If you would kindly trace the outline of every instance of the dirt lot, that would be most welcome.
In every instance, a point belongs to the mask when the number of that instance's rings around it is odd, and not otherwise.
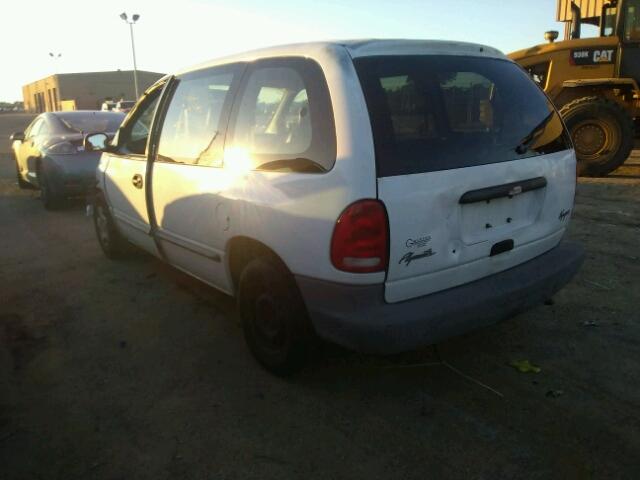
[[[389,358],[367,357],[329,346],[298,376],[287,381],[268,375],[255,364],[244,345],[231,300],[145,256],[115,263],[103,258],[81,203],[57,212],[44,212],[35,192],[18,190],[6,137],[29,117],[1,115],[0,124],[0,288],[0,479],[159,479],[410,478],[539,479],[640,478],[640,312],[640,154],[607,180],[589,180],[580,183],[570,237],[585,243],[589,257],[579,276],[548,305],[484,330],[418,352]],[[507,363],[524,358],[541,367],[541,373],[519,373]]]

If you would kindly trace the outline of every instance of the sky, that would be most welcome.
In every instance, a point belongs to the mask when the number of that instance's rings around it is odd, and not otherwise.
[[[2,6],[3,21],[0,30],[0,51],[5,63],[0,76],[0,101],[22,100],[21,86],[54,73],[133,69],[129,29],[119,16],[123,12],[140,14],[140,19],[134,28],[138,69],[166,73],[221,56],[267,46],[305,41],[362,38],[413,38],[469,41],[490,45],[506,53],[544,42],[543,33],[554,28],[562,33],[563,25],[555,22],[556,0],[394,0],[185,0],[166,2],[146,0],[82,0],[29,0],[27,8],[19,2],[5,2]],[[54,60],[49,52],[62,55]]]

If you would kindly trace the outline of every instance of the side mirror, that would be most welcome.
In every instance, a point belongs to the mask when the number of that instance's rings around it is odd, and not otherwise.
[[[104,133],[94,133],[90,134],[87,134],[84,138],[83,144],[85,151],[105,151],[107,147],[108,143],[108,136]]]
[[[10,141],[21,141],[21,142],[25,140],[25,137],[24,132],[14,132],[10,137]]]

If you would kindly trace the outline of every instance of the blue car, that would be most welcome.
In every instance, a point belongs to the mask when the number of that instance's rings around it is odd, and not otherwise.
[[[91,132],[106,132],[108,136],[113,136],[126,115],[120,112],[88,111],[45,112],[36,117],[24,132],[16,132],[10,137],[15,160],[17,180],[20,188],[35,188],[40,189],[43,203],[46,209],[53,209],[60,205],[65,198],[83,196],[95,182],[95,171],[100,158],[100,152],[86,151],[83,145],[84,137]]]

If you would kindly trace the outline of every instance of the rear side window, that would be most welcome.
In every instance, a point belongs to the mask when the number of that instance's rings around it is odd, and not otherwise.
[[[242,67],[237,65],[231,65],[195,72],[179,77],[164,120],[159,141],[157,161],[209,166],[222,166],[222,149],[224,140],[225,120],[222,113],[229,110],[232,97],[231,88]]]
[[[234,155],[226,155],[229,162],[239,161],[238,151],[242,153],[241,158],[248,158],[253,169],[318,173],[330,170],[335,163],[336,151],[334,120],[327,85],[319,65],[308,59],[284,58],[260,61],[253,64],[243,84],[236,111],[233,116],[230,139],[225,148],[232,151]]]
[[[520,67],[506,60],[455,56],[391,56],[387,57],[365,57],[354,61],[365,95],[373,130],[379,176],[401,175],[459,168],[507,161],[569,149],[571,145],[560,118],[544,94]]]

